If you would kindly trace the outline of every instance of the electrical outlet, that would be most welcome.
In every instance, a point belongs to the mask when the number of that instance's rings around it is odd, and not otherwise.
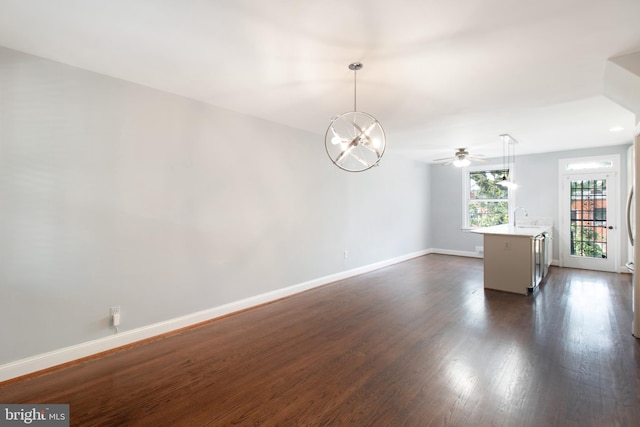
[[[118,325],[119,327],[120,321],[120,306],[114,306],[110,308],[110,313],[112,326],[117,328]]]
[[[349,254],[348,250],[344,250],[344,258],[347,259],[349,255]]]

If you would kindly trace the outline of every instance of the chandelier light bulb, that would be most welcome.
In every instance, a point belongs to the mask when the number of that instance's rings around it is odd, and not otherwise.
[[[341,143],[342,142],[342,138],[338,135],[333,127],[330,128],[330,129],[333,135],[330,141],[333,145],[337,145]]]

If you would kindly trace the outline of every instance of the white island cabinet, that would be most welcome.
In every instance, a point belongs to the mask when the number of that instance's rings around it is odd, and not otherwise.
[[[484,235],[484,288],[528,295],[543,281],[547,273],[551,258],[550,252],[551,248],[550,242],[552,226],[515,226],[507,224],[476,229],[472,231]]]

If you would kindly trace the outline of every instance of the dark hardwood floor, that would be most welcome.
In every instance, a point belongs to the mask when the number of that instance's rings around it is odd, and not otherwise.
[[[553,268],[545,285],[531,297],[482,289],[482,260],[439,255],[429,255],[323,287],[174,334],[23,380],[0,384],[0,403],[70,403],[72,425],[83,426],[327,425],[360,426],[640,426],[640,341],[631,336],[631,275]]]

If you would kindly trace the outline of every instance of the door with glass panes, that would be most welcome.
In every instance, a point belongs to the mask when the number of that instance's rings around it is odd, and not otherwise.
[[[564,176],[563,182],[562,211],[563,219],[560,232],[563,245],[561,249],[561,266],[604,271],[617,271],[618,232],[616,217],[617,180],[614,172],[602,173],[568,174]]]

